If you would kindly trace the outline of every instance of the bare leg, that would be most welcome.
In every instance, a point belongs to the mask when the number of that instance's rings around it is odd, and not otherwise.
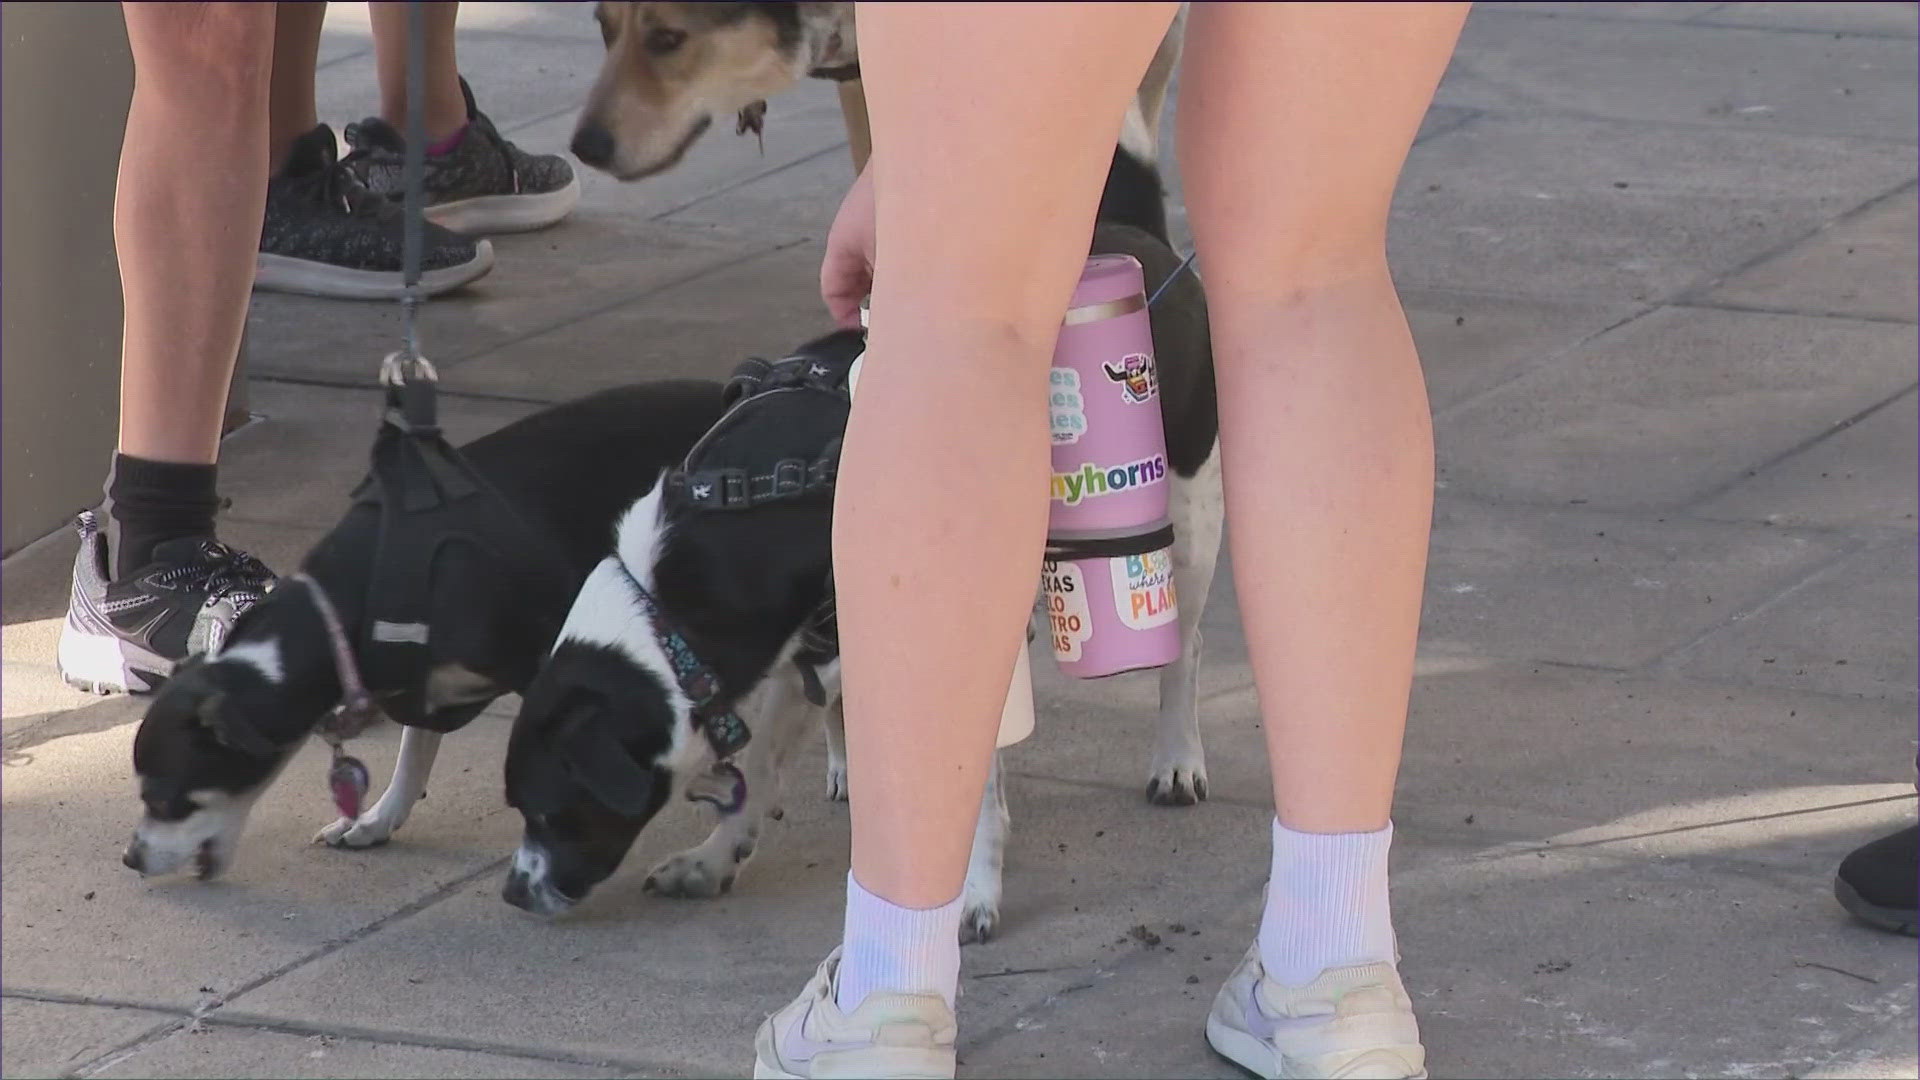
[[[1431,421],[1419,362],[1389,274],[1384,246],[1389,204],[1402,163],[1451,51],[1466,5],[1256,4],[1195,7],[1189,30],[1179,129],[1186,190],[1209,299],[1218,380],[1226,493],[1235,575],[1273,768],[1279,820],[1292,829],[1328,833],[1380,830],[1388,820],[1411,684],[1431,509],[1433,466]]]
[[[875,147],[876,267],[869,357],[849,427],[835,515],[836,578],[843,649],[855,879],[870,892],[904,908],[931,908],[956,898],[964,880],[1001,705],[1037,580],[1046,520],[1045,370],[1066,304],[1086,255],[1095,203],[1125,109],[1173,13],[1174,4],[1033,4],[1011,23],[989,10],[962,4],[875,5],[859,9],[863,76]],[[959,654],[897,628],[905,609],[940,620],[942,640],[972,643]],[[900,475],[942,475],[940,496],[894,481]],[[1001,79],[980,71],[981,56],[1020,76]],[[932,40],[969,43],[965,48],[928,49]]]
[[[455,2],[438,2],[425,4],[425,56],[426,132],[429,145],[439,143],[459,132],[469,119],[460,86],[455,43],[455,27],[459,5]],[[377,2],[369,4],[381,98],[381,117],[404,134],[409,114],[406,73],[408,18],[406,2]]]
[[[319,124],[315,96],[318,46],[327,10],[327,2],[276,2],[274,54],[270,96],[270,168],[277,172],[283,164],[295,140]]]
[[[125,304],[119,452],[154,461],[206,465],[215,461],[228,386],[236,358],[251,286],[267,180],[267,103],[275,18],[273,5],[238,3],[124,4],[123,9],[137,73],[118,174],[114,229]],[[220,163],[213,170],[182,167],[183,139],[203,159]]]
[[[1205,1030],[1214,1049],[1257,1074],[1425,1076],[1427,1063],[1411,1001],[1399,978],[1388,884],[1392,800],[1412,679],[1432,503],[1433,433],[1423,378],[1385,259],[1389,207],[1400,169],[1458,35],[1465,4],[1202,5],[1192,12],[1179,129],[1188,203],[1207,287],[1218,382],[1227,519],[1244,626],[1269,750],[1276,801],[1271,869],[1257,942],[1216,997]],[[1273,1019],[1331,999],[1339,1022],[1278,1024]]]

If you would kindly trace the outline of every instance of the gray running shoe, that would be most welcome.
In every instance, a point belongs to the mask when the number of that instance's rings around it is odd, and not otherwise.
[[[285,167],[269,181],[254,288],[346,299],[394,299],[404,294],[402,267],[404,216],[399,204],[368,191],[348,163],[338,160],[333,131],[322,124],[296,141]],[[429,223],[423,227],[422,292],[432,296],[464,285],[488,273],[495,260],[490,242],[470,239]]]
[[[196,653],[217,651],[239,616],[263,597],[277,579],[258,559],[207,536],[170,540],[155,547],[153,562],[119,581],[109,580],[107,544],[93,512],[79,513],[74,524],[82,542],[75,563],[69,611],[56,650],[61,675],[71,686],[94,693],[151,692],[164,683],[178,661]]]
[[[558,155],[529,155],[502,136],[489,118],[478,109],[470,88],[463,77],[461,83],[470,123],[457,145],[446,153],[428,156],[425,163],[426,216],[439,225],[470,236],[537,230],[553,225],[570,214],[579,201],[579,184],[570,165]],[[399,202],[403,197],[404,137],[379,116],[348,125],[344,134],[352,151],[347,160],[369,189]]]

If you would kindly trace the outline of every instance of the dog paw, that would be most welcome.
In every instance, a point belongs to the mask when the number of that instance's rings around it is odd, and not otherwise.
[[[336,848],[361,849],[382,845],[390,840],[393,829],[376,820],[368,818],[356,819],[342,818],[318,831],[313,842]]]
[[[668,897],[698,899],[717,897],[729,891],[734,883],[739,863],[731,858],[715,858],[697,849],[671,856],[653,868],[643,884],[644,891]]]
[[[1000,916],[997,904],[971,903],[964,907],[958,939],[962,945],[983,943],[991,939],[998,927]]]
[[[830,764],[827,771],[827,796],[829,801],[842,802],[848,801],[848,784],[846,767],[842,764]]]
[[[1208,798],[1208,782],[1204,765],[1194,764],[1158,766],[1147,782],[1146,797],[1151,804],[1163,806],[1191,806]]]

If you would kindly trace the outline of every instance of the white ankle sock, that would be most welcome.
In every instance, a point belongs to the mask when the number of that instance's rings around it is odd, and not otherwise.
[[[1327,968],[1382,961],[1393,963],[1395,939],[1391,923],[1388,884],[1388,856],[1392,835],[1391,823],[1377,832],[1334,834],[1300,833],[1287,828],[1276,819],[1273,826],[1273,852],[1266,905],[1257,940],[1266,976],[1288,986],[1306,986]]]
[[[961,895],[939,908],[913,909],[898,906],[865,890],[849,872],[842,955],[838,970],[836,1000],[842,1012],[853,1012],[871,992],[938,993],[952,1006],[956,996],[960,962],[958,934],[962,910]]]

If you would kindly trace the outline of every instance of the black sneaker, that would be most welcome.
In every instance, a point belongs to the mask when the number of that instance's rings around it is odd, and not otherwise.
[[[428,219],[463,234],[480,235],[526,231],[549,227],[569,215],[579,202],[579,184],[569,164],[558,155],[530,155],[504,138],[486,115],[479,110],[464,78],[460,79],[470,123],[459,143],[450,151],[426,158],[424,174]],[[352,151],[347,160],[369,189],[398,201],[403,198],[404,137],[382,118],[370,117],[345,128],[345,137]]]
[[[1914,936],[1920,920],[1916,918],[1917,895],[1920,891],[1920,825],[1914,825],[1862,846],[1847,856],[1839,868],[1834,884],[1836,898],[1845,909],[1862,921],[1891,932]]]
[[[334,133],[324,124],[298,139],[282,172],[270,179],[255,279],[257,289],[350,299],[393,299],[402,295],[403,214],[399,204],[368,191],[348,164],[337,160]],[[494,253],[488,241],[469,239],[427,222],[423,230],[422,291],[429,296],[460,287],[486,274],[494,264]]]
[[[109,581],[107,544],[93,512],[81,512],[74,523],[82,541],[75,565],[69,611],[58,643],[57,658],[61,675],[71,686],[94,693],[153,692],[168,678],[176,662],[196,653],[217,650],[239,615],[263,597],[276,578],[259,560],[208,537],[181,538],[159,544],[153,562],[121,581]]]

